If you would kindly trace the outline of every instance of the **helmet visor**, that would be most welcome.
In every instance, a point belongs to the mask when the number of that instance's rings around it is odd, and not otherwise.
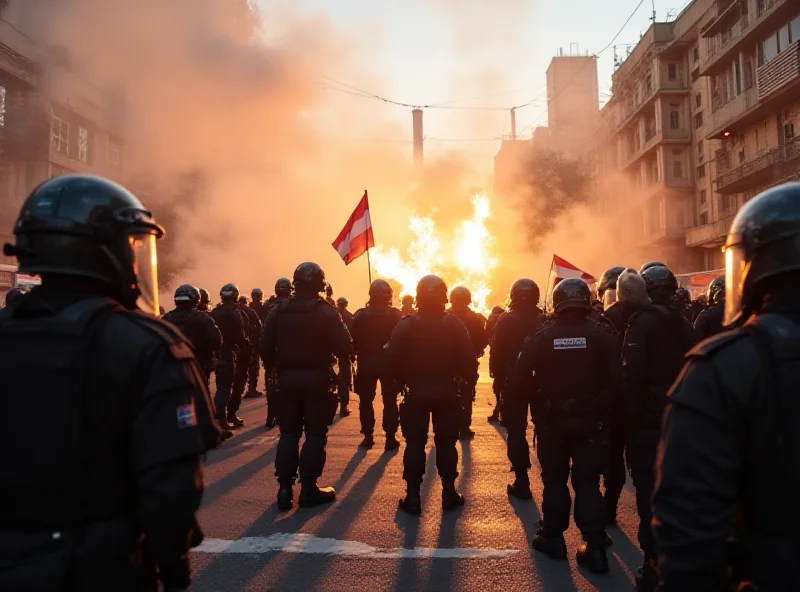
[[[160,307],[158,291],[156,235],[150,234],[134,234],[129,236],[129,242],[133,257],[134,271],[137,278],[138,295],[137,302],[138,308],[145,312],[158,316],[160,312]]]
[[[617,293],[616,289],[607,289],[603,295],[603,306],[604,310],[608,310],[613,304],[617,302]]]
[[[746,269],[746,263],[744,251],[742,245],[733,245],[725,248],[725,261],[726,265],[725,276],[727,291],[725,302],[725,308],[724,325],[728,326],[737,320],[741,313],[742,297],[742,285]]]

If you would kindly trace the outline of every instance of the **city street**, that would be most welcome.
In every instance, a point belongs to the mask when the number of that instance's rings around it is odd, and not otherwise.
[[[423,488],[423,516],[415,519],[396,509],[403,492],[402,451],[383,452],[383,433],[376,433],[376,447],[369,451],[359,449],[358,399],[353,397],[350,417],[336,420],[329,433],[327,465],[320,485],[334,485],[338,497],[333,505],[281,513],[276,506],[277,483],[273,476],[278,430],[264,431],[264,399],[245,400],[240,414],[248,425],[206,459],[206,491],[200,519],[207,541],[193,554],[194,589],[202,592],[242,590],[275,591],[345,590],[404,591],[496,590],[511,591],[631,590],[640,555],[637,545],[633,491],[627,486],[620,506],[620,527],[608,530],[615,542],[609,553],[611,573],[600,577],[575,566],[574,553],[581,537],[573,525],[567,533],[570,562],[555,562],[531,550],[529,541],[536,532],[540,516],[541,484],[536,459],[531,474],[534,502],[509,501],[505,487],[510,477],[503,430],[487,423],[491,398],[489,386],[481,383],[474,416],[475,440],[458,444],[460,475],[456,485],[466,498],[466,507],[443,515],[440,503],[441,485],[435,471],[435,449],[430,435],[427,473]]]

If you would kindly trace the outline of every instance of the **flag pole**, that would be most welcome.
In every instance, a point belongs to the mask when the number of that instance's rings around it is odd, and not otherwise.
[[[370,287],[372,283],[371,268],[370,256],[369,253],[370,249],[368,248],[366,252],[367,257],[368,269],[368,275],[369,281]]]

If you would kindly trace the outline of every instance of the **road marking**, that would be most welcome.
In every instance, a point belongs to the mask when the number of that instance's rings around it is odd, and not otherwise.
[[[207,539],[193,551],[202,553],[233,554],[258,554],[276,551],[296,553],[350,556],[379,559],[424,558],[471,559],[505,558],[519,551],[514,549],[433,548],[381,548],[354,541],[347,541],[328,538],[321,538],[311,534],[297,533],[281,533],[268,536],[252,537],[245,537],[237,540]]]

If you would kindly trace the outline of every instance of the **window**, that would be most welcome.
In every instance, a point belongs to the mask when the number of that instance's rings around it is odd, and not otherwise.
[[[693,59],[694,63],[695,63],[699,62],[700,56],[699,47],[694,47],[693,52]]]
[[[743,75],[744,89],[747,90],[751,89],[754,85],[753,68],[752,63],[748,60],[743,62],[742,69]]]
[[[696,107],[699,108],[702,106],[702,95],[701,93],[697,93],[696,96]]]
[[[737,96],[741,94],[742,90],[741,70],[740,70],[738,57],[734,62],[733,67],[735,82],[735,90]]]
[[[701,140],[697,142],[697,151],[699,156],[702,157],[704,154],[704,142],[705,141]]]
[[[69,155],[69,123],[53,115],[52,122],[51,134],[52,148],[54,151],[65,155]]]
[[[110,164],[115,165],[119,165],[120,152],[118,143],[112,140],[109,140],[108,147],[108,160]]]
[[[708,212],[702,212],[700,216],[700,225],[703,226],[707,224],[708,224]]]
[[[759,61],[759,65],[762,65],[772,60],[778,53],[778,38],[777,34],[773,34],[760,44]]]
[[[680,116],[678,111],[670,111],[670,121],[669,125],[671,129],[675,130],[680,129]]]
[[[734,195],[724,195],[720,197],[720,210],[726,212],[731,210],[735,208],[736,201]]]
[[[678,71],[676,63],[668,63],[668,81],[676,81],[678,77]]]
[[[80,126],[78,132],[78,159],[80,162],[87,163],[89,162],[89,131],[87,128]]]
[[[707,200],[707,191],[704,189],[700,191],[700,197],[699,195],[700,203],[702,205],[706,204]]]
[[[704,164],[699,166],[698,166],[696,170],[697,172],[697,178],[700,179],[706,178],[705,177],[706,168]]]
[[[794,124],[795,123],[791,122],[784,125],[784,132],[785,142],[788,143],[792,142],[795,137]]]
[[[703,112],[701,111],[695,114],[695,128],[698,129],[703,126],[704,122],[703,116]]]
[[[677,160],[673,162],[673,177],[677,179],[683,178],[683,174],[682,161]]]
[[[778,50],[779,52],[787,49],[790,44],[790,26],[787,22],[787,24],[781,27],[778,32]]]
[[[792,42],[800,41],[800,14],[795,19],[791,21],[790,26],[790,33]]]

